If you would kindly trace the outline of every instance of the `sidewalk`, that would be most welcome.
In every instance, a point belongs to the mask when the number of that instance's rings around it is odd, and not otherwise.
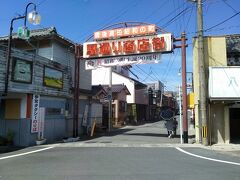
[[[240,144],[216,144],[209,146],[204,146],[208,149],[219,152],[219,153],[226,154],[239,157],[240,159]]]

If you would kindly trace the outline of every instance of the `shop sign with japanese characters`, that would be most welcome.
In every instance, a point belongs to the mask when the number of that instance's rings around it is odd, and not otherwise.
[[[31,133],[35,133],[38,132],[39,126],[38,128],[39,122],[38,123],[39,119],[39,107],[40,99],[40,95],[33,94],[35,95],[33,95],[32,108],[32,116],[31,129]]]
[[[108,30],[98,31],[94,33],[94,38],[95,40],[108,39],[120,38],[125,37],[134,36],[143,35],[147,35],[156,33],[156,25],[152,24],[150,25],[140,26],[130,27],[114,29]]]
[[[94,69],[102,67],[119,66],[123,66],[135,64],[142,64],[153,63],[157,63],[160,61],[161,55],[160,53],[154,53],[154,54],[136,55],[129,56],[125,56],[106,58],[94,59],[86,60],[85,65],[85,69],[88,70]]]
[[[99,41],[91,42],[87,42],[83,44],[83,58],[88,59],[102,58],[109,57],[117,56],[143,54],[154,53],[158,53],[171,52],[173,48],[172,37],[173,36],[169,33],[165,34],[161,34],[149,36],[145,36],[129,38],[125,38],[113,40]]]

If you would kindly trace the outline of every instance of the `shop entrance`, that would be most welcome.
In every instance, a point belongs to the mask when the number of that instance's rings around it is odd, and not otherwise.
[[[240,108],[230,108],[230,142],[232,143],[236,143],[240,144]]]

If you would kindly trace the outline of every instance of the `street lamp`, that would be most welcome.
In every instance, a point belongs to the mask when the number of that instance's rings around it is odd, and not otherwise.
[[[26,24],[26,20],[28,17],[28,21],[33,24],[36,25],[38,25],[40,22],[40,16],[37,12],[36,9],[36,5],[33,3],[28,3],[25,9],[25,14],[23,16],[19,16],[14,18],[11,20],[10,29],[8,40],[8,45],[6,61],[6,65],[7,69],[6,71],[5,88],[4,95],[7,95],[8,91],[9,73],[10,66],[11,62],[11,55],[12,39],[13,23],[15,20],[24,19],[24,31],[25,33],[27,29]],[[34,11],[33,11],[28,14],[27,15],[28,8],[30,5],[34,5]]]

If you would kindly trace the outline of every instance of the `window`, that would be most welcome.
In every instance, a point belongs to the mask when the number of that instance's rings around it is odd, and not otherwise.
[[[127,110],[127,103],[124,101],[119,101],[119,112],[126,112]]]
[[[239,45],[240,41],[240,36],[238,35],[234,35],[226,37],[227,54],[227,65],[230,66],[240,66],[240,49]]]
[[[55,69],[51,68],[45,66],[44,69],[44,76],[43,81],[44,81],[43,83],[44,85],[49,87],[58,88],[62,89],[63,87],[63,72]]]

